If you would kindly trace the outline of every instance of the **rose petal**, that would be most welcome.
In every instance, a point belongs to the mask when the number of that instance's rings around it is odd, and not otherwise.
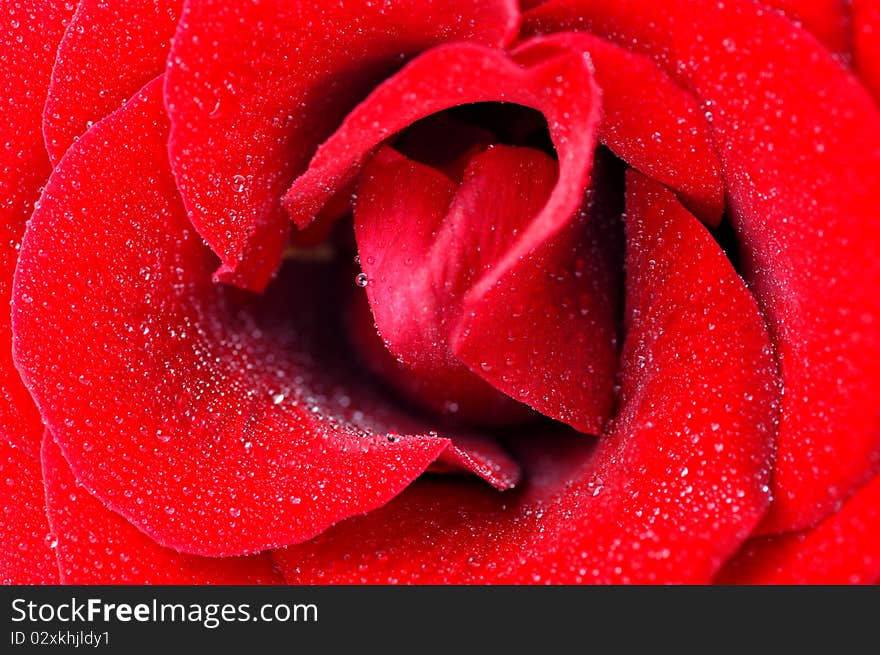
[[[35,459],[22,449],[0,439],[0,584],[58,584],[58,564],[50,543],[50,531],[46,516],[45,501],[39,460]]]
[[[289,0],[260,0],[244,4],[215,0],[187,2],[172,47],[166,85],[166,100],[172,120],[171,165],[192,223],[223,261],[218,275],[225,281],[256,290],[262,289],[279,265],[290,223],[277,201],[293,179],[304,168],[315,147],[370,88],[415,53],[447,40],[469,40],[498,46],[511,39],[519,13],[513,0],[493,0],[477,3],[454,0],[385,3],[368,1],[320,4]]]
[[[767,5],[782,11],[785,15],[810,32],[826,46],[833,53],[844,56],[849,54],[850,46],[848,5],[851,0],[761,0],[762,4]]]
[[[719,575],[718,582],[725,584],[873,584],[880,575],[880,477],[875,477],[870,483],[857,491],[845,501],[840,509],[813,528],[803,532],[763,537],[748,541],[739,554],[728,563]]]
[[[592,63],[597,84],[602,92],[602,117],[597,130],[599,141],[632,166],[675,190],[685,205],[706,223],[716,226],[720,223],[724,207],[724,190],[718,157],[715,153],[708,124],[693,96],[673,82],[666,73],[647,57],[632,53],[605,40],[583,33],[567,32],[528,39],[522,50],[528,52],[530,57],[547,57],[554,50],[587,53]]]
[[[365,380],[358,379],[323,313],[332,315],[335,301],[327,283],[328,265],[304,264],[261,298],[212,285],[209,274],[217,262],[190,227],[177,196],[166,158],[167,121],[162,105],[161,80],[156,80],[121,110],[88,131],[71,149],[52,175],[41,205],[29,224],[16,276],[14,323],[17,364],[77,479],[101,501],[165,547],[206,556],[242,554],[309,538],[342,518],[381,506],[406,486],[452,444],[438,435],[384,435],[363,427],[366,422],[393,426],[397,418]],[[314,281],[291,283],[297,272]]]
[[[785,389],[773,485],[775,501],[761,530],[771,532],[803,528],[817,522],[877,471],[880,466],[880,281],[880,265],[875,246],[880,237],[876,214],[877,191],[880,187],[880,114],[866,92],[827,50],[785,18],[744,0],[651,3],[647,0],[560,0],[538,7],[526,20],[525,31],[576,28],[603,35],[648,54],[696,93],[711,116],[746,275],[766,315],[780,361]]]
[[[466,315],[464,298],[480,277],[519,244],[517,236],[526,232],[556,184],[556,163],[548,156],[533,149],[496,146],[474,157],[458,190],[443,174],[385,150],[365,169],[358,192],[355,223],[361,265],[369,283],[366,289],[377,327],[389,349],[418,380],[420,400],[439,412],[454,400],[456,415],[475,420],[521,419],[516,411],[503,407],[481,380],[458,360],[450,342],[462,321],[477,322]],[[615,359],[612,269],[606,256],[584,263],[591,249],[583,214],[546,247],[541,257],[533,257],[530,271],[522,264],[516,285],[497,307],[490,298],[470,299],[469,307],[486,323],[501,323],[506,329],[481,330],[479,343],[472,337],[471,350],[483,359],[472,369],[508,394],[586,432],[599,432],[610,413]],[[503,362],[501,370],[493,373],[489,359]],[[510,339],[517,322],[528,329]],[[605,240],[591,248],[601,252]],[[523,316],[521,321],[511,320],[511,314]],[[580,279],[586,271],[590,281]]]
[[[614,189],[606,168],[598,164],[594,169],[594,190],[588,191],[581,210],[564,224],[554,216],[555,228],[543,232],[539,222],[553,216],[552,198],[535,218],[506,244],[507,248],[465,294],[458,324],[453,328],[451,343],[454,355],[492,385],[543,414],[587,433],[600,434],[613,409],[613,384],[618,365],[619,280],[622,269],[622,236],[619,229],[619,212],[602,192]],[[480,221],[480,208],[494,202],[504,205],[498,190],[509,184],[514,175],[499,165],[472,185],[463,186],[456,200],[476,221]],[[505,243],[489,230],[474,245],[486,253],[492,252],[483,242]],[[529,182],[521,179],[519,201],[524,203]],[[518,201],[507,196],[508,207]]]
[[[880,6],[872,0],[852,0],[851,6],[853,33],[853,52],[855,69],[863,82],[871,92],[876,102],[880,105]]]
[[[0,438],[23,448],[34,457],[38,457],[42,428],[40,418],[12,362],[9,314],[5,310],[11,298],[11,284],[25,223],[32,211],[42,185],[51,171],[40,130],[41,112],[58,42],[64,33],[64,27],[74,9],[69,2],[49,0],[4,5],[5,29],[0,32],[0,50],[3,54],[3,64],[0,70],[0,139],[0,187],[3,191],[0,200]]]
[[[594,144],[591,136],[598,116],[597,107],[584,100],[594,93],[591,73],[580,52],[535,60],[526,45],[514,54],[531,62],[528,67],[519,66],[503,54],[476,45],[458,44],[436,48],[422,55],[379,87],[347,117],[340,129],[319,150],[306,173],[295,181],[284,202],[297,224],[304,227],[335,191],[346,186],[373,152],[387,138],[416,121],[458,104],[491,101],[513,102],[543,112],[560,160],[558,181],[545,204],[492,266],[473,284],[464,301],[463,320],[449,332],[456,357],[497,388],[544,413],[588,431],[598,431],[611,406],[611,376],[615,367],[613,313],[607,267],[591,253],[582,253],[582,271],[570,270],[574,259],[572,247],[578,228],[574,218],[588,184]],[[547,306],[559,308],[575,318],[560,323],[560,314],[546,312]],[[475,186],[474,194],[491,194],[498,184]],[[537,381],[532,389],[518,383],[525,377]],[[584,273],[583,288],[571,277]],[[439,196],[431,201],[436,210],[444,200]],[[485,347],[506,340],[504,349]],[[518,343],[518,351],[512,352],[506,343]],[[574,332],[579,336],[573,343],[565,339]],[[550,270],[556,274],[555,281],[545,278]],[[514,291],[517,279],[522,292]],[[425,220],[435,220],[430,211]],[[505,320],[499,323],[499,309]]]
[[[55,538],[62,584],[277,584],[283,581],[274,569],[271,557],[266,553],[251,556],[215,559],[182,554],[160,546],[121,517],[105,507],[77,482],[59,448],[48,433],[43,441],[42,458],[49,518]],[[175,508],[171,507],[169,520],[173,521]]]
[[[404,278],[398,277],[396,286],[382,271],[404,265],[406,246],[398,229],[413,223],[413,229],[407,228],[407,236],[423,223],[426,214],[420,214],[436,197],[432,183],[450,181],[431,168],[392,155],[388,166],[375,178],[370,178],[369,185],[381,188],[382,183],[401,173],[401,182],[422,185],[417,196],[400,196],[394,206],[395,212],[383,215],[381,224],[372,221],[374,230],[361,228],[362,239],[370,243],[362,252],[362,268],[371,271],[366,295],[360,288],[351,294],[346,310],[348,335],[360,360],[406,402],[443,417],[449,424],[493,426],[517,425],[538,418],[533,411],[498,391],[474,374],[451,353],[445,331],[440,333],[433,290],[426,286],[426,274],[412,271],[413,258]],[[373,201],[367,192],[365,200],[374,217],[389,206]],[[387,262],[379,249],[399,239],[401,248],[386,251]],[[378,302],[376,317],[371,311],[368,294]],[[395,171],[394,161],[404,165],[404,170]],[[378,267],[366,262],[371,260],[381,262]]]
[[[367,582],[470,583],[501,582],[707,582],[750,533],[767,506],[774,409],[779,392],[769,339],[755,301],[707,231],[679,205],[672,194],[647,178],[632,175],[628,193],[628,334],[624,349],[621,411],[610,434],[594,444],[580,436],[531,434],[517,447],[529,470],[526,484],[501,498],[471,485],[442,480],[421,480],[385,507],[339,525],[312,541],[275,552],[275,558],[289,583]]]
[[[467,312],[464,298],[481,277],[514,249],[526,250],[519,242],[556,185],[556,163],[547,155],[534,149],[497,146],[473,157],[459,189],[436,169],[413,162],[389,149],[380,152],[362,174],[355,214],[355,229],[361,266],[368,282],[366,290],[379,333],[406,373],[391,376],[398,386],[435,411],[454,411],[456,417],[477,422],[521,421],[529,415],[503,404],[502,397],[482,380],[554,418],[565,421],[586,432],[600,432],[611,411],[613,378],[616,365],[612,258],[601,255],[609,243],[583,224],[588,215],[571,216],[571,226],[561,231],[550,244],[535,244],[540,256],[530,255],[529,267],[521,262],[516,284],[497,306],[491,298],[470,299]],[[479,321],[502,324],[506,329],[484,329],[467,344],[481,361],[466,360],[473,372],[457,358],[452,342],[465,322]],[[497,359],[503,364],[498,372],[491,369]],[[517,324],[526,327],[512,339]]]
[[[73,142],[93,124],[117,109],[143,86],[164,71],[168,50],[183,0],[129,0],[123,3],[106,0],[81,0],[60,44],[43,115],[43,133],[51,161],[55,165]]]
[[[303,175],[296,179],[284,198],[284,203],[296,226],[305,227],[336,192],[351,182],[379,146],[390,137],[420,120],[452,107],[479,102],[515,103],[541,112],[547,121],[560,161],[560,183],[550,204],[561,207],[556,214],[556,223],[565,224],[579,204],[588,182],[594,140],[593,135],[599,112],[595,89],[590,68],[579,53],[569,53],[534,62],[528,67],[522,67],[504,53],[473,44],[452,44],[438,47],[422,54],[378,87],[346,117],[339,129],[321,145]]]

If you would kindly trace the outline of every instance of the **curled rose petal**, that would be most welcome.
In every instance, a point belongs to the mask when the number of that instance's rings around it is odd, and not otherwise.
[[[368,282],[366,289],[379,334],[410,375],[393,378],[435,411],[442,412],[454,401],[456,416],[476,421],[522,421],[524,412],[504,405],[484,378],[509,395],[583,431],[599,433],[611,411],[611,390],[616,360],[613,248],[601,230],[601,216],[585,226],[586,213],[571,216],[571,226],[529,254],[531,270],[521,261],[516,285],[494,305],[491,298],[466,299],[473,286],[514,248],[548,198],[556,182],[556,163],[547,155],[534,149],[496,146],[474,156],[459,187],[435,169],[411,161],[387,148],[374,158],[362,175],[354,219],[361,266]],[[458,359],[461,325],[475,323],[474,313],[485,323],[502,326],[470,337],[469,346],[480,361]],[[515,335],[515,323],[528,328]],[[501,370],[491,370],[498,359]]]
[[[0,141],[4,145],[0,150],[0,303],[0,308],[7,308],[11,298],[11,285],[24,226],[39,195],[39,190],[51,170],[43,142],[40,126],[42,108],[57,45],[64,32],[64,27],[75,7],[67,2],[53,0],[3,3],[6,28],[0,31],[0,49],[4,62],[0,69]],[[38,457],[42,426],[39,416],[13,364],[11,349],[12,339],[8,312],[0,310],[0,437],[24,449],[34,457]]]
[[[458,104],[493,101],[514,103],[540,111],[546,119],[559,159],[556,185],[538,211],[487,268],[492,256],[478,263],[483,273],[473,281],[462,278],[469,288],[462,302],[461,320],[451,327],[449,344],[456,358],[499,390],[549,416],[571,423],[586,431],[597,432],[610,411],[613,373],[616,364],[610,270],[593,251],[581,253],[583,281],[578,283],[576,245],[582,243],[577,213],[588,185],[594,147],[593,134],[598,116],[598,103],[584,100],[596,97],[591,71],[581,51],[534,59],[527,44],[515,52],[513,61],[503,54],[470,43],[438,47],[422,55],[379,87],[347,117],[338,131],[320,147],[305,174],[295,181],[284,201],[296,224],[304,227],[335,191],[345,187],[384,140],[416,121]],[[510,196],[495,196],[507,184],[486,183],[478,177],[457,196],[466,220],[478,225],[480,203],[509,201]],[[441,197],[423,219],[431,223],[439,217]],[[379,218],[384,209],[376,212],[376,239],[384,238]],[[475,231],[474,244],[492,233]],[[422,229],[422,244],[411,244],[414,248],[430,246]],[[362,262],[370,267],[369,258],[380,255],[368,252]],[[394,200],[402,210],[411,200]],[[535,379],[534,385],[522,385],[524,378]],[[524,67],[515,62],[520,57],[530,62]],[[379,190],[388,186],[383,183],[370,187]]]
[[[526,20],[526,32],[583,28],[649,55],[695,93],[711,118],[745,273],[767,318],[780,363],[785,390],[778,437],[778,455],[773,478],[774,503],[760,530],[770,532],[802,528],[814,524],[874,474],[880,464],[880,330],[880,262],[875,252],[880,232],[875,216],[880,177],[880,114],[863,87],[825,48],[783,16],[742,0],[653,3],[646,0],[557,0],[538,7]]]
[[[628,187],[628,334],[624,349],[621,410],[609,434],[593,443],[579,435],[530,434],[518,443],[517,452],[528,465],[525,485],[502,498],[470,485],[443,480],[420,480],[384,508],[339,524],[312,541],[275,552],[275,558],[289,583],[416,582],[420,583],[553,582],[707,582],[750,533],[767,507],[773,426],[778,387],[769,339],[753,298],[707,231],[662,186],[633,174]]]
[[[19,448],[0,438],[0,515],[0,584],[58,584],[58,565],[52,547],[46,513],[40,462]]]
[[[310,538],[336,521],[386,503],[452,445],[451,440],[429,433],[390,432],[398,418],[365,380],[359,380],[339,346],[339,335],[325,319],[336,303],[323,268],[295,270],[262,298],[210,283],[216,260],[192,229],[178,200],[166,157],[167,120],[162,105],[161,80],[155,80],[125,106],[80,137],[56,169],[27,230],[17,271],[13,315],[17,365],[77,480],[105,504],[165,547],[210,557],[243,554]],[[313,280],[312,284],[292,283],[297,273]],[[370,426],[388,426],[379,433]]]
[[[59,46],[43,114],[43,133],[51,161],[55,165],[69,147],[88,127],[117,109],[143,86],[163,72],[171,37],[176,26],[183,0],[131,0],[121,3],[110,0],[81,0]]]
[[[854,493],[837,511],[812,528],[805,531],[752,539],[724,568],[716,580],[721,584],[873,584],[880,575],[880,476],[876,478]]]
[[[596,124],[599,116],[598,96],[589,64],[580,52],[568,52],[530,62],[530,66],[522,66],[502,52],[473,44],[452,44],[438,47],[422,54],[378,87],[348,115],[336,132],[320,146],[303,174],[295,180],[285,197],[284,204],[297,227],[306,227],[334,194],[351,182],[382,143],[405,128],[438,112],[461,105],[484,102],[515,103],[541,112],[545,117],[559,160],[559,183],[549,204],[554,214],[547,212],[543,222],[556,225],[565,224],[577,207],[588,184]]]
[[[632,53],[605,40],[585,33],[568,32],[529,39],[521,49],[519,58],[545,58],[554,50],[587,53],[591,60],[598,88],[602,90],[602,116],[597,129],[598,140],[635,168],[675,190],[685,205],[707,223],[717,227],[724,210],[724,191],[718,158],[714,150],[708,124],[695,98],[675,83],[664,71],[648,58]]]
[[[160,546],[121,517],[105,507],[77,482],[57,445],[47,433],[41,450],[49,518],[56,546],[62,584],[277,584],[283,582],[267,554],[217,559],[182,554]],[[174,508],[170,509],[169,520],[173,520]]]
[[[444,41],[469,40],[498,47],[512,38],[518,16],[514,0],[492,0],[478,3],[455,0],[409,1],[389,3],[365,1],[319,4],[297,0],[265,0],[231,4],[223,0],[187,1],[172,46],[166,81],[166,101],[173,124],[169,146],[174,174],[191,221],[223,262],[218,274],[222,280],[256,290],[263,289],[280,262],[290,224],[278,200],[293,178],[302,171],[317,144],[330,133],[350,108],[376,84],[414,54]]]
[[[479,251],[473,250],[473,242],[481,236],[467,234],[468,225],[463,226],[460,244],[449,238],[451,229],[444,230],[457,187],[450,179],[432,167],[410,160],[386,147],[377,154],[364,171],[358,188],[355,216],[355,232],[368,306],[363,307],[363,298],[353,297],[350,312],[353,338],[358,351],[371,368],[406,397],[429,410],[471,423],[494,424],[516,423],[534,416],[530,411],[494,389],[460,362],[451,351],[448,334],[459,318],[468,272],[482,270]],[[534,180],[533,190],[515,209],[514,216],[527,221],[546,198],[555,181],[555,165],[548,156],[534,152],[546,160],[547,178]],[[488,228],[492,221],[484,220],[486,241],[490,235],[508,233],[507,225]],[[514,189],[520,190],[519,181],[507,180]],[[521,171],[532,181],[533,169]],[[509,218],[502,209],[499,219]]]

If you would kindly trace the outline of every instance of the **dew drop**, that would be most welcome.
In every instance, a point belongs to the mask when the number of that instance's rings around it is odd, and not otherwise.
[[[232,189],[237,193],[241,193],[245,188],[246,184],[246,180],[245,176],[239,174],[232,177],[231,183]]]

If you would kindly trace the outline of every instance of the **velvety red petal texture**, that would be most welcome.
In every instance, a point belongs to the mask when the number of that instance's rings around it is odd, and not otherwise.
[[[724,190],[718,157],[714,151],[709,126],[695,98],[678,85],[659,67],[647,57],[632,53],[605,40],[584,33],[568,32],[528,40],[528,51],[531,57],[546,58],[554,50],[587,53],[592,63],[597,84],[602,93],[602,117],[598,127],[598,139],[628,164],[677,191],[683,203],[707,223],[716,225],[720,222],[724,208]]]
[[[852,15],[853,49],[854,66],[860,78],[872,93],[876,102],[880,105],[880,5],[874,0],[852,0],[851,9]]]
[[[0,439],[0,584],[58,584],[59,578],[56,557],[52,549],[41,474],[40,462],[22,449]]]
[[[725,584],[873,584],[880,575],[880,478],[874,478],[871,482],[851,496],[838,511],[813,528],[803,532],[766,537],[750,540],[739,554],[728,563],[719,575],[718,582]]]
[[[628,336],[624,348],[621,410],[610,433],[594,443],[580,435],[528,434],[515,447],[528,469],[524,486],[502,497],[470,484],[434,479],[421,479],[385,507],[332,528],[313,541],[275,552],[275,558],[290,583],[417,582],[421,583],[542,582],[708,582],[725,559],[737,549],[758,522],[767,505],[774,411],[778,390],[770,342],[754,300],[709,234],[665,189],[645,178],[632,176],[628,193]]]
[[[3,2],[0,6],[7,26],[0,33],[0,130],[0,190],[0,329],[0,437],[24,449],[34,457],[38,457],[42,427],[40,418],[13,364],[11,350],[12,336],[7,308],[11,298],[11,285],[25,223],[39,195],[39,189],[51,171],[43,142],[40,125],[42,109],[57,47],[74,7],[70,2],[30,0],[22,2]]]
[[[166,158],[167,121],[162,105],[161,80],[156,80],[119,111],[80,137],[56,169],[29,225],[19,261],[13,313],[17,364],[77,479],[107,505],[163,545],[185,552],[211,556],[243,554],[310,538],[341,518],[381,506],[406,486],[452,444],[436,434],[391,433],[399,418],[366,382],[358,382],[339,344],[341,337],[326,324],[335,307],[327,265],[295,269],[263,298],[210,283],[216,260],[191,227],[178,200]]]
[[[851,43],[850,34],[849,6],[851,2],[859,2],[859,0],[759,0],[763,4],[781,10],[787,16],[801,25],[821,41],[831,52],[843,55],[849,55]]]
[[[222,260],[219,278],[247,288],[262,289],[279,265],[290,224],[278,200],[293,178],[302,172],[315,148],[370,89],[414,54],[445,41],[470,40],[497,47],[512,39],[518,16],[515,0],[491,0],[477,3],[461,0],[411,0],[389,3],[366,0],[324,4],[294,0],[262,0],[234,4],[221,0],[187,1],[172,47],[166,83],[166,100],[172,120],[172,133],[169,145],[174,173],[192,223]]]
[[[48,433],[41,449],[48,515],[56,545],[61,584],[278,584],[283,582],[268,553],[249,556],[214,559],[182,554],[160,546],[117,514],[105,507],[77,482],[59,448]],[[174,521],[175,508],[171,507],[169,521]]]
[[[59,46],[43,115],[43,133],[51,161],[55,165],[72,143],[94,123],[116,110],[143,86],[163,72],[170,43],[183,0],[128,0],[122,3],[115,0],[81,0]]]
[[[767,533],[813,525],[874,474],[880,464],[880,278],[880,260],[876,255],[880,226],[876,220],[877,193],[880,188],[880,114],[863,87],[826,49],[786,18],[744,0],[653,2],[649,0],[559,0],[540,6],[526,18],[526,31],[584,28],[651,56],[699,97],[711,121],[727,187],[731,218],[738,238],[744,270],[766,316],[774,338],[785,387],[773,484],[774,503],[761,529]]]

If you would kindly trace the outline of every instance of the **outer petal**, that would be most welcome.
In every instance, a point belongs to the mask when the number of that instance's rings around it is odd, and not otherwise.
[[[211,556],[242,554],[309,538],[343,517],[382,505],[406,486],[452,443],[435,435],[390,434],[400,418],[382,409],[383,400],[352,372],[335,331],[322,314],[334,309],[326,267],[316,264],[292,272],[312,277],[312,284],[278,285],[263,300],[210,284],[210,272],[217,262],[192,230],[179,203],[165,155],[167,124],[161,101],[161,80],[156,80],[118,112],[90,130],[70,150],[55,171],[29,227],[17,270],[14,313],[17,364],[77,479],[98,498],[167,548]]]
[[[624,349],[622,409],[611,432],[595,445],[579,436],[530,435],[518,448],[528,466],[527,484],[503,498],[446,481],[420,481],[388,505],[364,517],[353,518],[309,542],[275,553],[288,582],[706,582],[755,527],[767,505],[774,408],[778,389],[769,340],[755,302],[707,231],[656,183],[634,176],[630,184],[628,218],[629,333]]]
[[[58,565],[51,545],[39,462],[22,449],[0,439],[0,584],[56,584],[58,580]]]
[[[164,71],[168,50],[183,0],[127,0],[123,3],[113,0],[81,0],[60,44],[43,115],[43,133],[52,164],[56,164],[73,142],[93,124],[117,109],[143,86]]]
[[[647,53],[696,92],[710,115],[723,165],[733,223],[739,239],[747,277],[765,312],[778,354],[785,388],[774,479],[774,503],[762,529],[768,532],[801,528],[817,522],[876,472],[880,463],[880,293],[880,264],[875,245],[880,239],[876,215],[877,191],[880,187],[880,113],[859,83],[815,40],[783,17],[744,0],[652,2],[648,0],[558,0],[539,7],[527,20],[526,31],[573,28],[586,29]]]
[[[12,363],[9,315],[5,310],[11,299],[11,282],[25,223],[32,210],[40,189],[50,171],[40,129],[41,112],[58,42],[64,33],[64,26],[75,8],[71,3],[58,0],[2,1],[0,5],[4,23],[0,36],[0,130],[0,218],[0,437],[22,447],[34,457],[38,456],[42,427],[39,416]]]
[[[105,507],[78,484],[60,450],[47,432],[42,449],[43,470],[49,518],[55,538],[62,584],[276,584],[284,581],[275,570],[268,554],[218,559],[181,554],[160,546],[118,515]],[[174,510],[172,506],[169,519],[173,520]]]
[[[851,10],[852,15],[854,66],[860,78],[871,92],[876,102],[880,105],[880,5],[874,0],[852,0]]]
[[[222,260],[221,279],[249,288],[262,289],[279,265],[290,225],[277,200],[305,166],[314,149],[371,87],[415,53],[448,40],[469,40],[499,46],[511,38],[518,16],[514,0],[492,0],[478,3],[462,0],[405,1],[388,3],[365,0],[324,4],[297,0],[262,0],[246,3],[230,3],[223,0],[192,0],[187,2],[172,48],[166,85],[166,100],[173,120],[170,148],[173,169],[192,223]]]
[[[828,517],[815,527],[806,531],[750,540],[738,555],[729,562],[719,575],[718,582],[726,584],[872,584],[880,577],[880,477],[875,477],[871,482],[851,496],[836,513]]]

